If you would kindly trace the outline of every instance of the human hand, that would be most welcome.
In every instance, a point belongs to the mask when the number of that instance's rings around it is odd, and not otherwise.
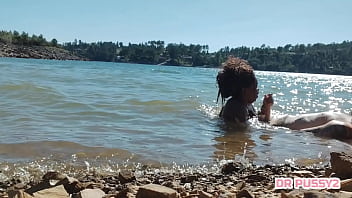
[[[274,104],[274,100],[273,99],[272,94],[266,94],[265,96],[264,94],[263,105],[269,106],[272,106]]]

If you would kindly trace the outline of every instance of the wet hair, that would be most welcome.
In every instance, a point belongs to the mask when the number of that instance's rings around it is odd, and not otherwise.
[[[222,64],[222,69],[218,73],[216,78],[219,90],[218,93],[217,102],[220,96],[223,104],[227,98],[231,97],[236,98],[240,98],[242,94],[242,89],[247,88],[257,82],[253,69],[246,60],[241,59],[233,57],[229,57],[227,61]]]

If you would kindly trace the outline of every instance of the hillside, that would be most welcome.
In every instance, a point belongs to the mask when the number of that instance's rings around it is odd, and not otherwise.
[[[88,60],[74,55],[70,52],[64,49],[56,47],[46,46],[27,46],[8,43],[2,42],[0,40],[0,57],[8,57],[25,58],[46,59],[67,60]]]

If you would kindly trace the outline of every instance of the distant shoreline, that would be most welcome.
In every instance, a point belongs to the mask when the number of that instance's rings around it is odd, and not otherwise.
[[[163,60],[163,62],[157,64],[155,63],[147,63],[132,61],[128,61],[124,60],[116,61],[96,60],[85,56],[76,52],[71,51],[62,47],[51,46],[33,45],[24,45],[16,44],[5,42],[0,40],[0,57],[19,58],[47,59],[54,60],[68,60],[89,61],[112,62],[126,63],[135,64],[163,65],[168,66],[195,67],[208,68],[218,68],[217,66],[211,65],[193,66],[189,64],[183,64],[181,65],[177,64],[173,64],[173,62],[170,58]],[[269,70],[256,66],[255,70],[259,71],[280,72],[302,73],[311,74],[341,75],[346,76],[350,76],[350,73],[352,70],[347,67],[347,70],[343,73],[335,71],[324,72],[324,71],[315,72],[311,71],[287,71],[276,69]]]
[[[84,58],[74,55],[70,52],[64,49],[55,47],[45,46],[29,46],[19,45],[8,43],[0,42],[0,57],[4,57],[25,58],[43,59],[64,60],[86,60],[88,59]]]

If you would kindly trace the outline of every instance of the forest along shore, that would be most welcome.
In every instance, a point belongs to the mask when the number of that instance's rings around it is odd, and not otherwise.
[[[9,43],[5,43],[0,41],[0,57],[9,57],[24,58],[45,59],[66,60],[87,60],[86,58],[82,58],[72,54],[72,53],[64,49],[55,47],[47,46],[30,46],[18,45]]]
[[[54,198],[70,197],[77,198],[120,198],[124,197],[151,198],[185,198],[240,197],[252,198],[255,197],[281,197],[286,198],[295,197],[352,197],[352,156],[345,153],[331,152],[330,166],[320,167],[300,167],[288,164],[282,165],[275,165],[256,166],[252,164],[246,164],[232,161],[220,166],[218,171],[184,171],[171,170],[144,167],[139,170],[122,170],[113,174],[100,174],[94,171],[82,174],[78,174],[73,177],[60,172],[50,171],[43,175],[41,181],[31,181],[26,183],[17,178],[13,178],[7,181],[0,181],[0,197],[19,198],[28,198],[32,197],[37,198],[49,197]],[[275,189],[275,178],[328,178],[341,181],[340,189],[294,189],[294,187],[287,189]]]

